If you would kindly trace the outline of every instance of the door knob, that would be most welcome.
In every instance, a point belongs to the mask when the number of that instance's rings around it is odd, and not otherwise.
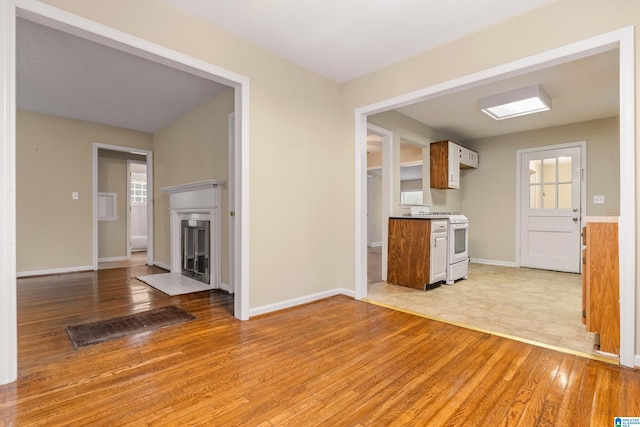
[[[574,217],[572,218],[573,222],[577,222],[578,221],[578,217]]]

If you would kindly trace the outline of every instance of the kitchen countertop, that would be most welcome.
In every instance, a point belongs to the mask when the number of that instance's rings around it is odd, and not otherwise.
[[[583,219],[585,223],[617,223],[620,217],[616,216],[587,216],[583,218]]]
[[[401,216],[392,216],[389,218],[400,219],[411,219],[428,220],[449,219],[450,215],[405,215]]]

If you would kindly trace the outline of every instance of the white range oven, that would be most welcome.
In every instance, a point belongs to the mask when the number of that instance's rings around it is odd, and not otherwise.
[[[457,279],[466,279],[468,274],[468,265],[469,261],[468,246],[468,217],[457,212],[441,212],[419,211],[411,215],[433,219],[447,219],[447,270],[445,284],[452,285]]]
[[[452,285],[457,279],[466,279],[468,274],[468,265],[469,261],[468,246],[468,220],[466,216],[459,214],[454,214],[449,216],[448,221],[448,260],[446,284]]]

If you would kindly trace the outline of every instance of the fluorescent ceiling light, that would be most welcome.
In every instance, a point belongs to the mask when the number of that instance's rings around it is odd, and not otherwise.
[[[482,111],[496,120],[500,120],[545,111],[550,110],[551,106],[551,99],[541,87],[540,85],[536,85],[510,91],[480,99],[479,104]]]

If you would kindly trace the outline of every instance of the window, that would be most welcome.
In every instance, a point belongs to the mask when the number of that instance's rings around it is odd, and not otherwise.
[[[131,201],[132,205],[137,204],[147,204],[147,181],[146,174],[142,173],[131,173]]]
[[[423,190],[411,190],[409,191],[401,191],[401,198],[400,203],[409,205],[410,204],[419,205],[423,205]]]
[[[531,160],[529,163],[529,196],[530,201],[529,205],[531,209],[567,209],[571,207],[572,182],[572,157],[561,156],[559,157]]]

